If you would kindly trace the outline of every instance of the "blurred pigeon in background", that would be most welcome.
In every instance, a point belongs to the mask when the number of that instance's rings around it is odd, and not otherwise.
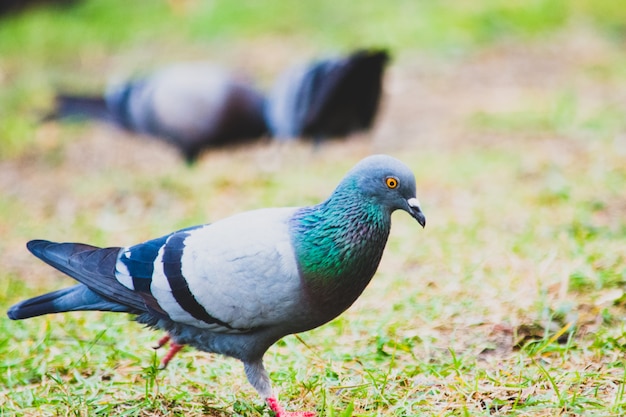
[[[281,139],[304,137],[312,138],[318,141],[332,137],[339,137],[371,128],[378,109],[381,96],[384,72],[389,56],[387,50],[367,50],[363,49],[341,57],[316,61],[289,69],[279,77],[269,95],[265,111],[268,127],[272,136]]]
[[[91,97],[61,94],[57,96],[56,109],[45,120],[72,118],[97,119],[118,125],[130,131],[160,137],[179,149],[188,162],[193,162],[203,149],[253,140],[268,134],[277,139],[313,138],[317,141],[328,138],[345,136],[371,127],[378,109],[382,90],[383,74],[389,56],[385,50],[359,50],[346,56],[317,61],[288,70],[277,79],[267,99],[249,83],[232,77],[228,72],[206,64],[180,64],[162,69],[145,78],[137,78],[109,87],[104,97]]]
[[[99,310],[136,314],[139,322],[169,333],[159,341],[159,347],[171,340],[170,350],[163,360],[164,366],[183,345],[187,344],[203,351],[223,354],[241,360],[250,383],[278,416],[313,416],[311,412],[287,413],[277,401],[263,363],[263,356],[269,347],[284,336],[313,329],[335,318],[353,304],[368,284],[378,268],[390,230],[392,212],[403,209],[424,227],[426,221],[416,197],[415,178],[410,169],[397,159],[384,155],[375,155],[364,159],[348,172],[327,200],[314,206],[264,209],[238,214],[211,224],[189,228],[133,246],[101,248],[77,243],[60,243],[38,240],[28,242],[28,249],[37,257],[80,282],[76,285],[18,303],[8,310],[8,316],[14,320],[61,312]]]
[[[237,79],[222,69],[203,63],[183,63],[161,69],[144,78],[138,78],[109,86],[104,97],[88,97],[61,94],[57,96],[56,110],[45,119],[72,118],[93,118],[112,123],[133,132],[150,135],[164,139],[177,148],[188,162],[193,162],[204,149],[256,139],[264,135],[266,131],[263,115],[264,97],[250,83]]]

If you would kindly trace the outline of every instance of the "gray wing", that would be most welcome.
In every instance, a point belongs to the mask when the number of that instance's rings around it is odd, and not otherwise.
[[[240,214],[203,227],[171,234],[165,241],[152,260],[149,284],[144,287],[173,321],[219,332],[244,332],[254,328],[277,325],[287,321],[297,312],[302,304],[300,278],[288,230],[288,221],[295,209],[288,208],[259,210]],[[128,268],[139,255],[137,247],[131,247],[122,252],[116,274],[118,281],[131,288],[137,285],[133,277],[133,268]]]

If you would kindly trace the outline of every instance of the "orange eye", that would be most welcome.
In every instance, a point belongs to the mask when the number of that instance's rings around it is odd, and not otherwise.
[[[391,189],[395,189],[398,185],[398,181],[396,178],[392,177],[387,177],[385,181],[386,181],[386,185]]]

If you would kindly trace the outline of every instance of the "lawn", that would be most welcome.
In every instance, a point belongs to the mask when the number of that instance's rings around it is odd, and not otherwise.
[[[71,281],[28,254],[25,242],[37,238],[107,245],[130,245],[189,225],[210,222],[241,211],[264,207],[306,205],[325,199],[348,169],[364,156],[384,152],[404,160],[416,174],[418,195],[429,223],[423,231],[406,213],[394,214],[392,232],[376,277],[355,305],[330,324],[305,334],[286,337],[267,352],[266,365],[282,401],[291,409],[317,410],[321,416],[618,416],[626,414],[626,294],[626,55],[626,9],[612,1],[425,1],[319,2],[188,0],[154,1],[86,0],[69,9],[39,9],[0,19],[0,311],[24,298],[69,285]],[[345,51],[362,45],[389,46],[394,57],[386,79],[384,104],[373,132],[313,148],[309,143],[275,144],[266,139],[253,145],[204,153],[195,166],[186,166],[168,146],[97,124],[37,124],[56,91],[99,92],[110,77],[144,71],[176,60],[208,59],[248,73],[265,89],[283,68],[325,53]],[[0,415],[55,416],[269,416],[269,412],[246,381],[240,362],[187,349],[163,371],[156,370],[163,352],[150,349],[159,336],[119,314],[88,312],[36,318],[18,323],[0,316]]]

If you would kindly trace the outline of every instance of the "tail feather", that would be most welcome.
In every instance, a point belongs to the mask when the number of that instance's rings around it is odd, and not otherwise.
[[[75,119],[80,120],[93,119],[108,122],[113,122],[113,117],[108,109],[104,98],[100,97],[80,96],[64,94],[57,94],[55,109],[42,120],[47,121],[62,119]]]
[[[27,247],[34,255],[55,268],[75,279],[85,286],[91,291],[104,299],[116,303],[136,312],[146,311],[145,301],[140,295],[121,284],[115,277],[115,269],[120,247],[101,248],[79,243],[57,243],[44,240],[34,240],[27,243]]]
[[[336,136],[345,136],[353,132],[371,128],[380,103],[384,70],[390,56],[386,50],[374,50],[358,50],[347,56],[316,61],[304,66],[300,66],[289,69],[277,80],[266,103],[265,112],[266,121],[272,135],[279,138],[292,138],[299,136],[319,139]]]
[[[54,313],[59,313],[73,311],[104,311],[123,312],[134,313],[133,309],[129,307],[113,301],[108,300],[94,292],[84,285],[80,284],[74,286],[49,293],[20,302],[12,306],[7,313],[9,318],[13,320],[19,320]]]
[[[351,132],[370,128],[377,111],[382,90],[382,79],[385,66],[389,58],[388,53],[384,50],[360,50],[341,60],[323,62],[311,68],[311,83],[315,78],[318,86],[314,89],[315,93],[312,97],[303,128],[304,133],[312,136],[345,135]]]

